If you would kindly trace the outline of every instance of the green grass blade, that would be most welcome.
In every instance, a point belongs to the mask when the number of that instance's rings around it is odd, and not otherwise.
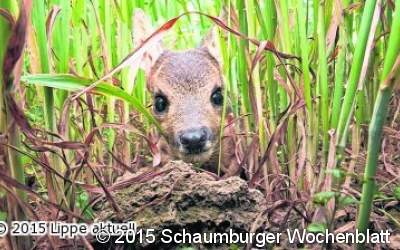
[[[36,85],[50,87],[62,90],[71,91],[76,91],[81,90],[90,85],[94,81],[90,79],[79,78],[71,75],[59,75],[39,74],[34,75],[26,75],[21,78],[22,81],[28,84],[34,84]],[[119,88],[109,84],[105,82],[100,82],[92,91],[106,96],[112,96],[123,100],[127,102],[131,105],[138,111],[143,114],[146,118],[157,126],[158,125],[154,118],[151,114],[137,99],[130,95],[125,91]]]

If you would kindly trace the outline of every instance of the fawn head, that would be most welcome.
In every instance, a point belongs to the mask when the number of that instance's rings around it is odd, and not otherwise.
[[[147,76],[147,86],[152,95],[152,110],[155,117],[158,121],[166,136],[166,140],[173,158],[193,163],[202,163],[208,161],[213,154],[218,149],[223,100],[223,79],[221,73],[219,56],[214,37],[215,32],[213,29],[204,40],[200,47],[182,51],[173,51],[163,50],[159,45],[148,51],[146,55],[147,65],[145,69]]]

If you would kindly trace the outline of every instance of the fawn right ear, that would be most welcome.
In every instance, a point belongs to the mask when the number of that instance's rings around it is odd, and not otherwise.
[[[206,36],[202,40],[200,48],[205,49],[218,63],[220,66],[222,63],[222,57],[220,53],[220,49],[218,39],[218,32],[217,27],[212,27]]]
[[[134,14],[133,25],[133,39],[134,47],[136,48],[142,44],[155,30],[152,26],[150,18],[140,9],[136,9]],[[141,61],[140,66],[145,72],[147,78],[150,73],[152,67],[157,60],[163,52],[163,49],[160,41],[150,47],[143,55]]]

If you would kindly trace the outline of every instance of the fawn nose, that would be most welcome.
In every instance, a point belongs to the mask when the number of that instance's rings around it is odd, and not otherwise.
[[[210,134],[209,130],[205,128],[201,128],[197,129],[190,129],[182,132],[182,133],[179,138],[181,144],[185,149],[188,153],[192,154],[199,153],[203,151]]]

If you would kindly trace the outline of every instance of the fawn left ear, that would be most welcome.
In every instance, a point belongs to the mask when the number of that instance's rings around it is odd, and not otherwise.
[[[214,28],[211,28],[207,35],[202,40],[200,48],[208,51],[213,58],[216,59],[220,66],[222,63],[222,56],[221,56],[219,43],[218,36],[218,31],[216,27],[212,27]]]

